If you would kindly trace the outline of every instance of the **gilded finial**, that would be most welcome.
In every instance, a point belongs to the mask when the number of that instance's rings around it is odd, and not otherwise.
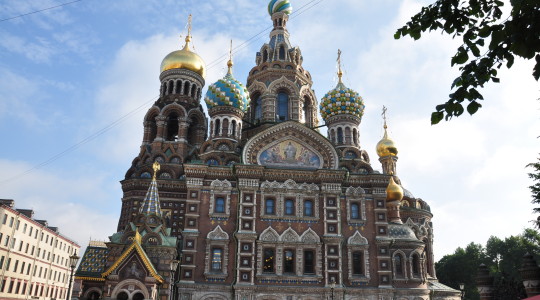
[[[160,165],[156,160],[153,165],[154,174],[153,175],[153,180],[156,180],[157,172],[158,171],[160,170]]]
[[[228,69],[228,74],[232,74],[233,61],[232,60],[232,38],[230,42],[229,59],[227,63]]]
[[[338,65],[338,74],[337,72],[339,83],[342,83],[342,77],[343,73],[341,67],[341,53],[342,53],[340,49],[338,49],[338,55],[337,59]]]
[[[189,44],[191,40],[191,36],[192,22],[192,17],[191,13],[188,17],[188,22],[187,26],[188,32],[185,39],[185,44],[184,49],[189,49]]]

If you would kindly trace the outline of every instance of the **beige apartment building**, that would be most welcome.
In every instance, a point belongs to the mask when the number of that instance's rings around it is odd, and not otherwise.
[[[69,264],[69,256],[80,252],[80,246],[72,240],[60,234],[57,227],[52,227],[48,225],[47,221],[34,219],[34,211],[30,209],[14,209],[15,201],[0,199],[0,300],[7,299],[65,299],[68,292],[69,279],[71,271]]]

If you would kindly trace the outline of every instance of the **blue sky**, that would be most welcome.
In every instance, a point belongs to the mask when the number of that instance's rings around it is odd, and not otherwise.
[[[229,39],[237,46],[249,42],[235,51],[234,76],[245,83],[248,70],[255,64],[255,53],[268,38],[268,31],[249,39],[272,25],[266,10],[267,1],[229,0],[196,1],[192,0],[86,0],[77,3],[0,23],[0,135],[4,140],[0,152],[0,198],[15,198],[17,208],[34,208],[37,218],[45,219],[84,246],[91,239],[106,240],[116,229],[122,195],[120,184],[133,158],[137,155],[143,134],[142,118],[159,92],[159,66],[164,55],[181,47],[188,14],[193,14],[193,39],[196,51],[208,64],[206,86],[225,75]],[[398,173],[405,187],[431,205],[434,214],[436,258],[472,241],[484,243],[490,235],[505,236],[521,233],[532,218],[526,164],[537,159],[540,124],[538,117],[538,83],[532,79],[532,62],[517,61],[512,70],[501,71],[501,84],[485,86],[483,107],[474,117],[466,116],[432,127],[428,119],[435,105],[446,101],[450,84],[457,73],[450,66],[450,57],[460,43],[438,33],[428,34],[419,41],[393,39],[393,33],[428,1],[414,0],[291,0],[295,12],[288,25],[292,44],[300,47],[304,57],[304,67],[311,72],[318,100],[336,84],[336,54],[339,47],[343,52],[344,83],[364,97],[366,109],[360,129],[362,147],[368,151],[375,169],[381,169],[374,148],[382,133],[381,108],[388,106],[390,134],[399,148]],[[0,20],[62,3],[54,0],[0,1]],[[74,146],[78,146],[41,167],[24,173]]]

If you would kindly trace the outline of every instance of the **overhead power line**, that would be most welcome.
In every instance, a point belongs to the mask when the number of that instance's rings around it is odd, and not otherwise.
[[[145,102],[141,105],[102,128],[96,132],[64,150],[48,159],[17,175],[7,179],[0,181],[0,186],[14,180],[24,176],[34,171],[52,163],[71,152],[75,151],[77,149],[107,132],[133,115],[137,112],[146,107],[149,103],[153,102],[159,98],[159,96],[155,96],[150,100]],[[291,15],[291,19],[303,13],[324,1],[325,0],[312,0],[305,4],[297,10]],[[262,31],[256,34],[238,46],[234,48],[233,52],[237,52],[251,44],[260,35],[266,32],[274,26],[269,26]],[[16,18],[27,15],[77,2],[84,1],[82,0],[78,0],[66,3],[45,9],[6,19],[0,21],[3,21]],[[210,63],[208,69],[216,66],[223,57],[227,57],[228,53],[224,54]]]
[[[0,22],[2,22],[14,19],[19,18],[30,15],[46,11],[61,7],[80,2],[84,0],[74,0],[74,1],[63,3],[55,6],[49,7],[42,9],[30,12],[15,16],[3,19],[0,19]]]

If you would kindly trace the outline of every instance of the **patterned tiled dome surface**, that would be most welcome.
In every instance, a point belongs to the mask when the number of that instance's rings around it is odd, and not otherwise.
[[[269,3],[268,7],[268,11],[270,15],[271,15],[277,12],[281,12],[285,13],[289,15],[292,13],[292,7],[289,1],[290,0],[271,0]]]
[[[411,228],[404,224],[389,224],[388,227],[388,237],[394,239],[416,240],[418,240],[415,235]]]
[[[326,94],[321,100],[320,109],[322,117],[325,121],[332,116],[342,114],[350,114],[361,118],[363,115],[365,106],[363,100],[357,92],[347,87],[340,82],[337,86]]]
[[[205,99],[208,109],[218,106],[231,106],[246,112],[250,101],[249,93],[246,88],[229,73],[224,78],[209,86]]]

